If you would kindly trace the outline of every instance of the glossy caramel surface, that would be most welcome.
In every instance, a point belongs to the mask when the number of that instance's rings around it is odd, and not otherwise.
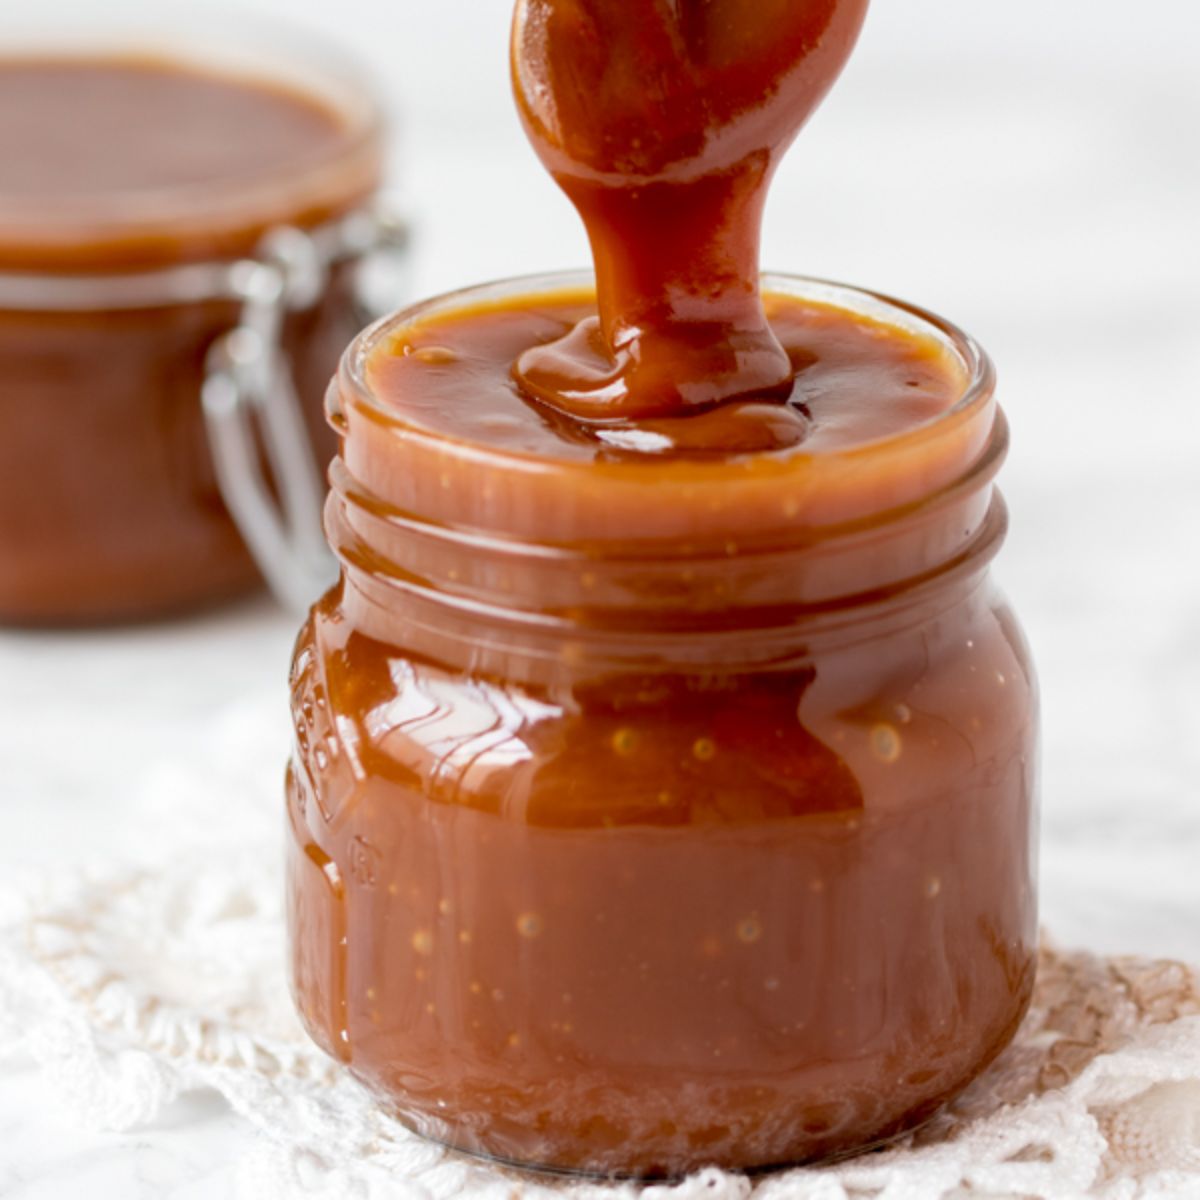
[[[596,292],[508,284],[434,302],[369,331],[345,358],[329,407],[341,440],[326,525],[344,572],[300,634],[291,674],[295,748],[287,779],[289,913],[295,998],[309,1032],[413,1128],[472,1153],[552,1170],[672,1178],[700,1168],[759,1169],[853,1152],[911,1130],[967,1084],[1010,1040],[1030,998],[1035,961],[1036,685],[1021,632],[987,575],[1007,522],[992,484],[1008,443],[986,359],[957,331],[876,297],[797,280],[760,283],[757,230],[777,159],[836,76],[857,34],[866,0],[518,0],[513,32],[514,84],[532,143],[587,222],[596,268]]]
[[[538,642],[479,615],[454,639],[426,633],[447,611],[393,594],[385,640],[365,633],[362,569],[318,604],[298,643],[292,681],[296,747],[288,784],[289,912],[296,1000],[310,1033],[417,1130],[471,1152],[559,1170],[673,1177],[710,1164],[736,1169],[807,1161],[880,1142],[920,1123],[972,1079],[1011,1038],[1031,994],[1035,957],[1036,701],[1026,645],[977,564],[939,589],[839,613],[840,634],[802,624],[763,662],[748,664],[755,638],[725,639],[722,663],[712,634],[611,637],[599,647],[569,627]],[[671,589],[685,565],[642,571],[645,594]],[[495,578],[507,565],[483,555]]]
[[[416,429],[457,442],[475,444],[494,452],[558,461],[640,463],[644,470],[690,458],[727,461],[740,455],[774,452],[779,460],[846,449],[908,432],[934,420],[955,405],[965,389],[962,363],[940,339],[899,329],[843,309],[776,293],[766,295],[764,307],[773,333],[788,356],[792,380],[786,404],[737,401],[710,410],[660,418],[581,420],[531,400],[510,374],[510,365],[527,347],[550,344],[596,313],[594,297],[582,292],[560,292],[450,310],[408,323],[377,345],[365,367],[365,380],[379,407]]]
[[[292,672],[295,751],[288,777],[290,926],[295,997],[309,1031],[414,1128],[471,1152],[558,1170],[673,1177],[701,1167],[756,1168],[817,1159],[883,1141],[919,1124],[979,1072],[1010,1039],[1031,994],[1035,953],[1036,689],[1022,634],[986,575],[1006,522],[991,485],[1007,437],[987,387],[964,409],[963,390],[988,378],[935,337],[776,288],[767,303],[812,400],[802,443],[730,452],[680,434],[737,408],[655,422],[579,422],[525,397],[503,370],[512,347],[554,334],[587,309],[579,294],[519,293],[506,302],[460,301],[385,325],[349,356],[330,408],[342,442],[326,524],[345,571],[301,633]],[[599,435],[610,430],[670,440],[612,446]],[[908,503],[888,508],[881,499],[911,487]]]
[[[783,403],[791,391],[792,365],[763,311],[758,287],[760,226],[770,180],[784,152],[833,84],[855,44],[868,0],[658,0],[518,0],[512,42],[514,89],[527,134],[543,162],[580,213],[589,233],[598,284],[599,312],[553,343],[525,351],[515,368],[523,387],[553,408],[598,420],[615,415],[657,417],[706,408],[741,396]]]

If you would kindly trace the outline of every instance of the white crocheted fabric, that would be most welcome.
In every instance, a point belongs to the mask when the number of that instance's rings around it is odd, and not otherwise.
[[[261,1134],[252,1157],[239,1165],[239,1186],[254,1199],[444,1200],[466,1195],[494,1200],[669,1200],[969,1200],[1200,1197],[1200,981],[1183,965],[1044,951],[1034,1006],[1011,1050],[942,1117],[896,1147],[821,1169],[800,1169],[752,1180],[710,1171],[678,1184],[650,1186],[562,1183],[495,1169],[422,1141],[380,1112],[365,1092],[305,1039],[292,1013],[284,981],[280,867],[279,770],[283,749],[255,712],[234,712],[218,738],[212,775],[201,779],[158,774],[145,786],[144,860],[27,880],[0,896],[0,1058],[19,1051],[35,1056],[83,1123],[122,1130],[149,1121],[182,1091],[213,1088]]]

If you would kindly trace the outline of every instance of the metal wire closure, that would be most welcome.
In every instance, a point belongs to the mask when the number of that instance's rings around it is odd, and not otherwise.
[[[312,307],[324,292],[331,267],[379,252],[402,255],[409,244],[408,226],[397,217],[378,211],[357,213],[309,234],[293,227],[278,227],[263,238],[257,258],[234,264],[231,279],[243,304],[239,325],[216,342],[209,351],[202,403],[218,482],[223,499],[273,592],[282,603],[302,612],[336,578],[337,564],[324,539],[321,520],[325,488],[323,475],[315,459],[281,340],[286,314]],[[262,449],[272,474],[269,481],[262,469]]]
[[[239,323],[209,348],[201,400],[218,484],[225,503],[275,596],[287,606],[302,611],[336,578],[336,563],[324,540],[321,521],[325,484],[313,451],[281,339],[286,315],[312,307],[323,296],[333,266],[384,258],[402,269],[411,238],[408,223],[387,208],[379,206],[355,212],[310,231],[280,226],[267,233],[253,259],[195,264],[120,275],[60,276],[0,271],[0,307],[28,311],[93,311],[221,301],[241,303]]]

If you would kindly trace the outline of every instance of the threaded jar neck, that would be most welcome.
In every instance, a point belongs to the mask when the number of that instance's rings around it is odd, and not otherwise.
[[[343,442],[332,472],[326,532],[345,569],[346,599],[372,637],[401,641],[426,628],[434,641],[516,646],[533,655],[558,655],[568,643],[578,655],[610,656],[622,645],[627,653],[698,662],[724,645],[732,656],[771,654],[867,621],[893,620],[980,573],[1003,539],[1006,514],[992,484],[1007,452],[1008,427],[995,402],[992,364],[974,342],[943,321],[893,301],[813,281],[767,277],[765,288],[831,303],[937,337],[962,370],[963,397],[934,420],[904,433],[837,452],[714,462],[555,462],[436,435],[381,404],[369,386],[365,363],[377,346],[407,322],[477,301],[481,294],[505,296],[579,288],[585,282],[572,276],[514,281],[430,302],[372,327],[349,349],[329,398],[330,417]]]

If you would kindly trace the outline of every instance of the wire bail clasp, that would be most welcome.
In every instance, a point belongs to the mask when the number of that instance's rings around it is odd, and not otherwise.
[[[238,325],[215,342],[208,353],[202,405],[217,481],[223,500],[273,593],[288,607],[302,612],[337,578],[337,563],[326,543],[322,527],[325,481],[313,449],[282,340],[287,315],[312,307],[326,291],[331,267],[382,251],[400,260],[405,255],[409,239],[407,223],[389,212],[367,209],[310,232],[291,227],[276,227],[261,241],[258,257],[231,264],[229,282],[242,307]]]

